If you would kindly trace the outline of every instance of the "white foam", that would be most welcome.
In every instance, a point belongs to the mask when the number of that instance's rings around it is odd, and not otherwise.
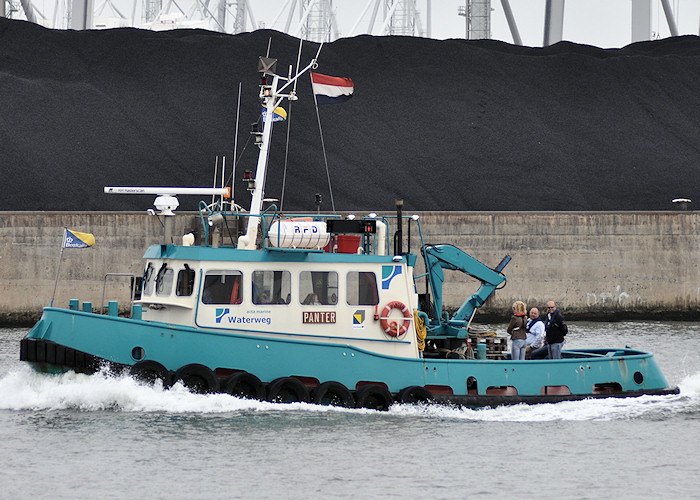
[[[165,390],[160,382],[154,385],[142,383],[126,375],[115,376],[107,372],[88,375],[69,372],[58,375],[39,374],[24,364],[0,378],[0,410],[62,410],[101,411],[105,410],[131,412],[193,413],[212,414],[246,411],[305,411],[328,412],[357,411],[366,412],[371,410],[354,410],[301,403],[282,404],[243,399],[224,394],[199,395],[190,393],[180,382]]]
[[[141,383],[127,376],[112,376],[106,373],[99,373],[92,375],[77,374],[73,372],[57,375],[39,374],[27,367],[21,367],[0,379],[0,409],[25,410],[52,410],[75,409],[85,411],[114,410],[133,412],[154,412],[185,413],[189,412],[216,413],[256,409],[269,409],[273,404],[236,398],[225,394],[200,395],[190,393],[179,383],[169,390],[164,390],[160,383],[153,386]]]
[[[412,408],[405,405],[392,406],[392,411],[405,415],[415,413],[427,416],[473,421],[490,422],[536,422],[559,421],[582,421],[628,419],[643,417],[660,410],[659,405],[666,407],[669,403],[670,396],[644,396],[639,398],[617,399],[603,399],[561,402],[555,404],[517,405],[475,409],[430,405]]]
[[[166,391],[159,383],[153,386],[139,382],[126,375],[116,376],[103,372],[92,375],[77,374],[73,372],[57,375],[38,374],[25,364],[0,377],[0,410],[61,410],[187,413],[218,413],[250,411],[372,412],[364,409],[352,410],[301,403],[279,404],[242,399],[224,394],[200,395],[190,393],[179,383]],[[495,408],[471,409],[437,405],[393,405],[388,415],[408,417],[446,418],[473,421],[516,422],[577,421],[627,419],[663,416],[692,408],[700,409],[700,373],[686,377],[680,384],[681,394],[670,396],[646,396],[622,399],[595,399],[548,404],[503,406]]]
[[[590,399],[578,401],[567,401],[554,404],[518,405],[475,409],[433,405],[396,405],[390,410],[394,413],[404,415],[412,414],[443,418],[450,418],[474,421],[529,422],[558,421],[582,421],[635,419],[649,417],[663,417],[680,412],[691,410],[700,411],[700,373],[686,377],[679,385],[680,394],[663,396],[643,396],[632,398],[612,398]]]
[[[686,376],[678,385],[682,395],[686,395],[691,396],[696,395],[700,395],[700,372],[692,375]]]

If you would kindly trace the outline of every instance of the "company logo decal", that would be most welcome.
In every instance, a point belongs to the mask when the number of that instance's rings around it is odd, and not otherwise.
[[[396,276],[402,273],[402,267],[399,265],[391,266],[393,265],[386,265],[382,267],[382,289],[385,290],[389,289],[392,279]]]
[[[365,311],[363,310],[358,310],[353,313],[353,328],[364,328],[365,315]]]
[[[219,324],[223,323],[226,324],[258,324],[271,325],[271,317],[262,316],[254,317],[243,315],[230,315],[230,308],[216,308],[216,323]]]
[[[229,313],[229,308],[217,308],[216,311],[216,324],[221,323],[223,317]]]

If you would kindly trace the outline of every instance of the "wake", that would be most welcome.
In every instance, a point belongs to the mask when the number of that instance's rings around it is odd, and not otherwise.
[[[621,399],[610,398],[563,402],[554,404],[520,405],[475,409],[437,405],[393,405],[387,414],[365,409],[346,409],[302,403],[279,404],[239,398],[225,394],[200,395],[191,393],[179,383],[167,390],[158,382],[152,385],[134,379],[127,375],[114,375],[106,371],[88,375],[72,372],[56,375],[41,374],[23,365],[3,375],[0,379],[0,410],[23,411],[84,411],[89,412],[112,411],[178,414],[189,413],[212,414],[233,413],[245,411],[282,412],[288,411],[381,413],[388,416],[442,418],[474,421],[517,422],[630,420],[645,418],[670,418],[675,415],[700,411],[700,373],[687,376],[679,383],[680,395],[646,396]]]

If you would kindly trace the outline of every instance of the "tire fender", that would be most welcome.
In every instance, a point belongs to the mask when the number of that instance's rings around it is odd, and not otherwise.
[[[189,364],[182,367],[175,372],[174,382],[179,381],[193,393],[203,394],[216,393],[219,389],[219,381],[211,369],[201,364]]]
[[[130,369],[131,375],[134,379],[152,384],[157,380],[161,380],[165,388],[169,387],[172,382],[172,373],[168,370],[159,362],[152,360],[141,360],[134,364]]]
[[[381,411],[387,411],[394,401],[391,393],[383,386],[375,384],[371,384],[363,386],[357,390],[355,395],[357,406]]]
[[[292,402],[310,402],[310,397],[309,392],[305,385],[299,380],[292,377],[283,377],[274,380],[268,385],[267,392],[267,400],[273,402],[289,403]]]
[[[229,394],[236,397],[240,397],[250,399],[265,400],[265,390],[264,386],[258,377],[248,372],[241,371],[233,374],[226,378],[221,384],[221,392]]]
[[[400,391],[397,399],[399,403],[409,404],[428,403],[434,400],[432,393],[429,390],[422,386],[409,386]]]
[[[333,381],[327,381],[316,387],[312,392],[312,402],[315,404],[337,406],[351,408],[355,408],[355,400],[351,392],[346,386],[341,383]]]

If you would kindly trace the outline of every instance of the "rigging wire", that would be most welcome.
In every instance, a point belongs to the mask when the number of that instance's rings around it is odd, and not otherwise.
[[[236,123],[234,139],[233,158],[233,167],[231,175],[231,188],[230,195],[231,193],[230,201],[231,209],[235,204],[235,198],[234,185],[233,183],[235,178],[236,168],[237,160],[236,162],[239,129],[240,113],[241,96],[242,86],[242,82],[239,81],[238,96],[237,108],[236,115]],[[225,184],[228,185],[228,182]]]
[[[251,136],[249,135],[242,149],[240,154],[237,159],[234,157],[233,171],[226,183],[227,184],[231,183],[232,189],[232,197],[233,193],[234,172],[236,171],[236,167],[240,162],[251,140]],[[235,207],[241,208],[235,204],[232,199],[232,209],[237,208]],[[260,118],[258,118],[258,123],[260,122]]]
[[[317,120],[318,123],[322,147],[326,172],[330,197],[332,210],[335,214],[335,207],[333,194],[329,170],[325,145],[322,130],[316,95],[312,90],[314,98]],[[309,73],[312,84],[313,84],[311,73]]]
[[[288,158],[290,139],[292,108],[293,99],[289,99],[289,110],[287,118],[287,129],[285,151],[285,155],[283,171],[282,188],[280,198],[280,212],[282,212],[284,207],[284,197],[286,189],[286,178],[288,162]],[[300,37],[296,67],[296,73],[298,76],[303,45],[303,41]],[[292,95],[296,95],[297,80],[295,80],[293,88],[291,92]]]
[[[213,183],[212,187],[216,189],[216,182],[218,174],[219,155],[216,156],[216,157],[214,173],[213,178]],[[212,194],[212,198],[211,205],[213,206],[215,202],[215,196],[216,195]]]
[[[292,101],[289,101],[289,109],[287,119],[287,129],[285,150],[285,154],[283,172],[282,184],[280,200],[280,212],[282,212],[284,207],[284,200],[286,184],[286,179],[288,162],[288,158],[290,139],[291,124],[292,112]]]

